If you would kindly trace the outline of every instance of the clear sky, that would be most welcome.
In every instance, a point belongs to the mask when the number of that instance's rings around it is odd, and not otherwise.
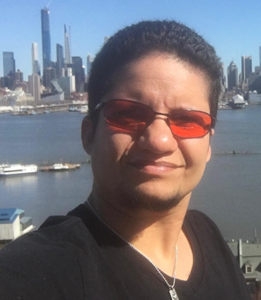
[[[260,16],[261,6],[260,0],[180,0],[56,0],[0,0],[0,51],[1,55],[0,66],[0,76],[3,76],[3,66],[2,51],[13,51],[15,56],[16,68],[24,72],[24,80],[31,72],[31,42],[36,42],[38,46],[40,66],[42,71],[41,15],[40,10],[49,4],[52,60],[56,61],[56,42],[64,46],[64,39],[63,35],[64,25],[71,26],[72,56],[81,56],[85,66],[87,53],[94,56],[103,44],[104,36],[110,36],[122,27],[142,20],[153,19],[174,19],[184,23],[198,32],[211,44],[215,47],[225,66],[225,72],[229,63],[233,58],[241,73],[241,55],[252,55],[253,61],[253,67],[259,65],[259,46],[261,46],[261,20]]]

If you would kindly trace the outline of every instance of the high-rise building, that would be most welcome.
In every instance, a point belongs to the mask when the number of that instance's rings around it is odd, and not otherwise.
[[[82,60],[82,58],[78,56],[76,57],[72,57],[73,70],[73,74],[75,77],[76,91],[79,92],[83,92],[84,88],[84,83],[85,79],[84,74],[84,70]]]
[[[15,80],[21,82],[23,82],[23,72],[22,72],[18,69],[15,73]]]
[[[252,56],[241,56],[241,65],[242,69],[241,70],[242,82],[247,80],[250,76],[252,72]]]
[[[228,85],[228,89],[231,90],[235,87],[237,87],[238,83],[238,69],[236,65],[232,60],[228,67],[227,71]]]
[[[56,64],[56,70],[57,78],[61,77],[62,75],[62,70],[64,67],[64,61],[63,48],[60,44],[56,44],[56,59],[57,57]]]
[[[37,43],[32,43],[32,74],[37,73],[39,76],[40,74],[40,66],[38,56],[38,48]]]
[[[44,85],[47,91],[48,90],[50,93],[52,85],[51,82],[52,80],[56,79],[56,69],[52,67],[50,67],[44,70],[44,78],[45,80]]]
[[[49,10],[46,8],[45,8],[41,10],[41,18],[42,38],[42,45],[43,65],[43,71],[49,67],[50,67],[51,63],[51,48],[50,29],[49,14]]]
[[[35,73],[30,76],[28,76],[29,89],[29,93],[31,93],[34,98],[35,103],[36,102],[39,102],[41,100],[40,91],[40,76],[36,73]]]
[[[89,75],[91,68],[93,60],[90,54],[88,55],[87,56],[87,76],[89,76]]]
[[[224,86],[224,90],[226,87],[226,79],[224,67],[224,65],[222,62],[221,67],[221,83],[223,88]]]
[[[66,25],[64,25],[64,41],[65,57],[65,63],[66,65],[71,64],[72,64],[71,54],[70,43],[70,34],[67,32]]]
[[[67,70],[63,69],[65,74],[63,74],[63,76],[57,79],[57,81],[59,85],[62,89],[63,90],[65,99],[69,99],[71,93],[74,92],[75,92],[75,76],[74,76],[71,68],[70,68],[65,69]]]
[[[4,76],[10,76],[14,78],[15,74],[15,63],[14,54],[13,52],[9,52],[5,51],[4,53],[3,51],[3,66]]]

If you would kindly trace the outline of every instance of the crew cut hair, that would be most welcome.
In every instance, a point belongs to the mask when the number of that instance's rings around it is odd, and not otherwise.
[[[169,21],[165,20],[161,21],[143,21],[120,30],[113,36],[109,38],[96,56],[92,64],[87,87],[89,103],[89,115],[92,116],[96,106],[107,93],[112,90],[115,85],[120,74],[126,65],[140,58],[153,52],[158,52],[164,54],[170,54],[200,70],[209,84],[209,97],[210,113],[213,120],[212,127],[215,126],[219,96],[221,92],[221,66],[220,61],[216,54],[215,49],[193,30],[182,24],[175,21]]]

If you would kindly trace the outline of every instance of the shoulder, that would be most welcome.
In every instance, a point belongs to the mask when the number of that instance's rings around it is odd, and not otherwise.
[[[47,219],[39,230],[29,233],[17,239],[6,246],[0,252],[0,299],[13,299],[14,295],[23,299],[33,299],[36,294],[42,295],[37,299],[48,299],[49,295],[57,295],[65,289],[68,294],[73,290],[78,290],[79,299],[83,299],[80,295],[83,290],[81,286],[82,278],[81,268],[79,263],[83,258],[83,253],[87,247],[86,244],[91,237],[87,229],[79,218],[70,216],[55,216]],[[12,297],[8,298],[8,293],[12,293]],[[27,296],[32,292],[32,297]]]
[[[203,213],[197,210],[188,210],[185,218],[185,222],[189,223],[191,227],[192,227],[194,231],[204,231],[209,233],[210,234],[215,233],[221,236],[221,235],[220,231],[218,227],[214,222],[213,220]]]
[[[219,229],[215,223],[207,216],[203,213],[199,211],[195,210],[188,210],[184,223],[184,230],[187,231],[189,236],[194,236],[202,251],[205,255],[209,254],[211,257],[215,252],[216,257],[222,256],[225,253],[232,257],[231,252]]]
[[[224,270],[227,268],[231,268],[235,271],[239,271],[239,267],[236,261],[234,256],[231,251],[216,224],[208,217],[204,214],[198,211],[192,210],[194,211],[189,211],[186,217],[185,228],[189,234],[190,240],[195,241],[199,247],[205,265],[216,265],[215,268],[216,269],[220,268]]]

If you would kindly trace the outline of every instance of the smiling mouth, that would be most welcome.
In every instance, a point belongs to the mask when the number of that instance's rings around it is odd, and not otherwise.
[[[158,174],[169,172],[182,167],[176,164],[170,162],[160,161],[158,162],[146,160],[138,160],[136,161],[132,161],[128,163],[131,166],[137,169],[146,173],[154,173]]]

